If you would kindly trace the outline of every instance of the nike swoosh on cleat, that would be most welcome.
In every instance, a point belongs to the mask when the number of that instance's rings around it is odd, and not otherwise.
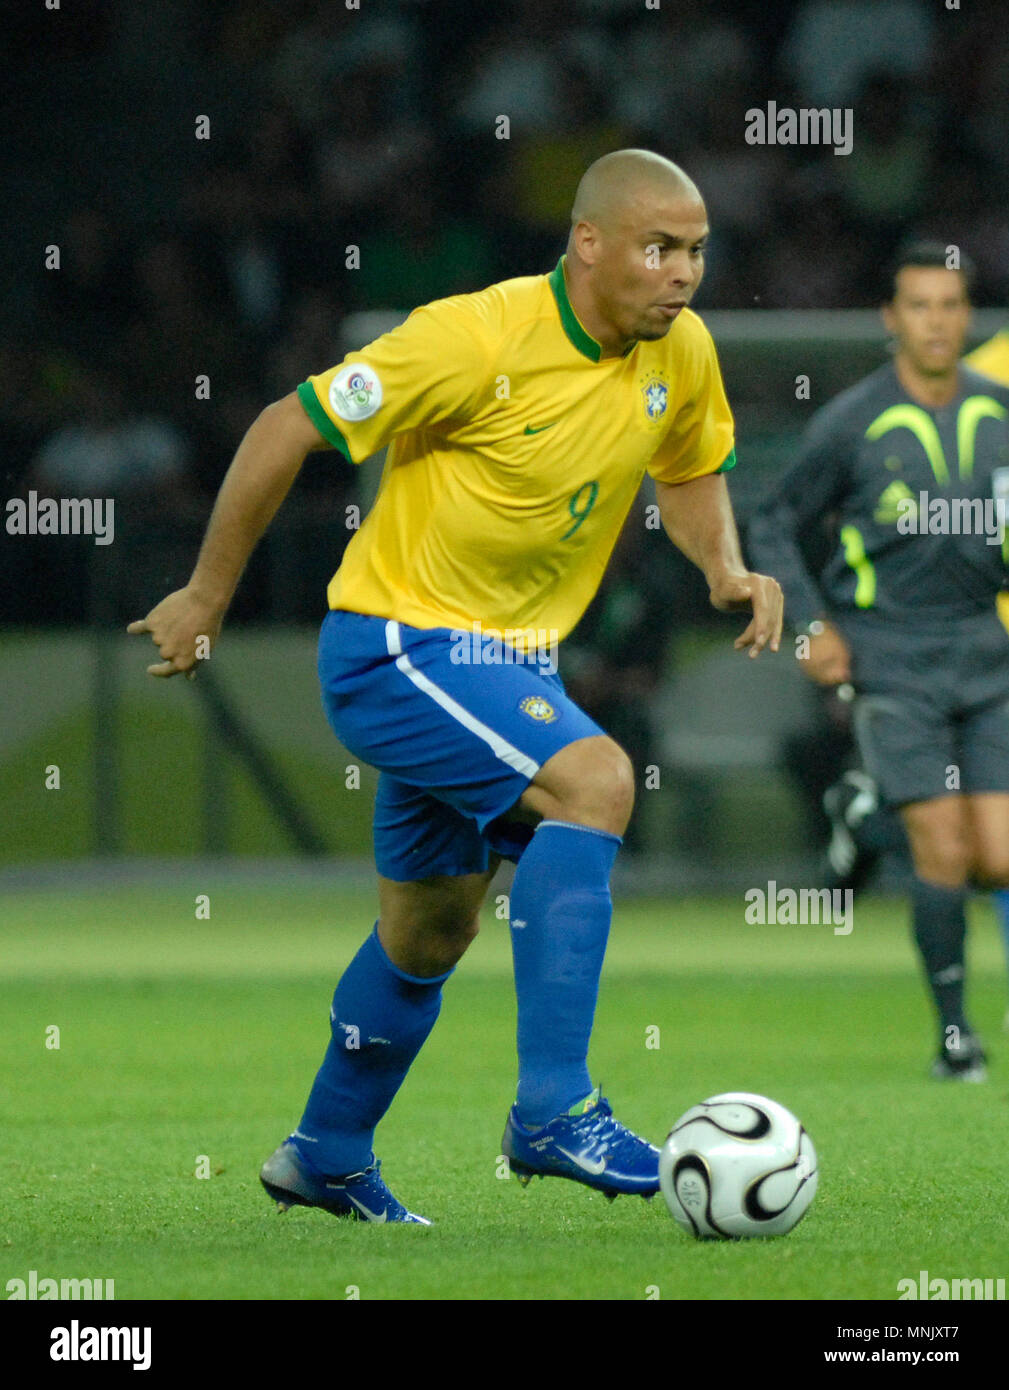
[[[365,1216],[369,1221],[377,1223],[383,1223],[387,1221],[387,1212],[384,1208],[381,1215],[376,1214],[358,1201],[349,1193],[344,1193],[347,1197]]]
[[[589,1174],[596,1176],[600,1175],[606,1170],[607,1164],[606,1159],[592,1160],[586,1159],[565,1149],[558,1145],[558,1151],[566,1156],[579,1167]]]
[[[527,435],[532,435],[543,431],[553,427],[557,422],[550,422],[552,423],[540,427],[526,426],[524,432]]]

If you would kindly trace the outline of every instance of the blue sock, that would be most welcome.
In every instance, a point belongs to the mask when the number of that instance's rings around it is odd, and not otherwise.
[[[996,906],[1007,962],[1009,964],[1009,889],[1002,889],[993,893],[993,898]]]
[[[520,1123],[543,1126],[593,1090],[587,1067],[587,1055],[612,911],[608,880],[621,839],[607,832],[559,821],[542,821],[518,862],[510,899],[511,931],[518,1012],[519,1077],[517,1103]]]
[[[405,974],[390,961],[378,939],[377,923],[338,983],[331,1012],[332,1038],[295,1135],[297,1148],[314,1168],[331,1177],[363,1170],[374,1161],[372,1146],[375,1127],[388,1109],[409,1068],[434,1025],[441,1006],[441,987],[452,971],[438,977],[420,978]]]

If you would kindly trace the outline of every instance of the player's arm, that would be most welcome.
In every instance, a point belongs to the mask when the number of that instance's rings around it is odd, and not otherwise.
[[[735,465],[734,423],[727,401],[714,342],[701,321],[692,316],[686,320],[687,331],[682,378],[684,394],[662,440],[647,468],[655,482],[661,520],[671,541],[704,572],[713,606],[725,612],[750,607],[754,617],[734,645],[756,657],[765,646],[778,650],[782,624],[782,597],[777,583],[766,575],[750,572],[744,562],[724,473]]]
[[[808,657],[802,663],[804,673],[819,684],[831,687],[851,680],[850,652],[838,629],[828,621],[828,606],[806,562],[799,539],[840,503],[849,486],[850,439],[834,424],[829,409],[814,420],[804,438],[801,454],[749,522],[746,531],[746,548],[751,561],[774,574],[782,586],[788,620],[797,631],[809,633]]]
[[[214,645],[229,604],[249,558],[293,484],[308,453],[330,447],[310,419],[295,392],[265,408],[246,433],[221,486],[193,574],[185,587],[168,595],[142,619],[128,625],[130,634],[149,633],[163,660],[148,667],[149,674],[168,677],[194,669],[198,638],[206,637],[208,650]]]
[[[779,648],[783,617],[782,591],[774,578],[749,571],[744,563],[726,480],[722,473],[712,473],[675,485],[656,480],[657,501],[663,526],[672,543],[702,570],[707,581],[712,605],[721,612],[752,608],[752,620],[734,644],[737,649],[748,648],[750,656],[757,656],[766,645],[776,652]]]
[[[485,348],[480,315],[461,298],[440,301],[415,310],[404,323],[323,373],[309,377],[296,391],[264,410],[244,438],[221,488],[193,576],[185,588],[167,597],[144,620],[130,625],[129,632],[149,632],[161,652],[163,662],[148,668],[152,674],[168,676],[195,668],[197,637],[206,636],[212,646],[247,560],[296,478],[307,452],[332,446],[351,462],[360,463],[406,431],[452,419],[467,418],[487,397],[493,366]]]

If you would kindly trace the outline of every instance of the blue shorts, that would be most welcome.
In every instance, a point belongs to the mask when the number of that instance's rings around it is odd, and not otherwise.
[[[379,617],[339,610],[329,612],[320,632],[319,669],[325,711],[336,736],[353,755],[380,771],[374,811],[374,853],[379,875],[402,882],[438,875],[461,875],[486,871],[491,852],[516,861],[532,836],[532,826],[503,820],[545,761],[571,742],[604,734],[602,729],[568,698],[559,675],[533,662],[472,663],[458,658],[465,649],[447,628],[422,630]]]

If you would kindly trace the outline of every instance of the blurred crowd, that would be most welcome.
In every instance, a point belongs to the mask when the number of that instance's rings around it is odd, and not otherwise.
[[[1002,0],[970,0],[958,11],[927,0],[664,0],[656,10],[637,0],[363,0],[352,10],[340,0],[161,0],[153,6],[82,0],[59,12],[59,37],[42,5],[12,21],[6,40],[18,57],[48,51],[36,153],[18,177],[46,185],[30,200],[43,243],[59,245],[60,270],[44,270],[38,242],[0,324],[0,362],[7,384],[0,415],[7,497],[30,486],[136,499],[138,507],[199,509],[214,492],[242,433],[260,408],[343,355],[349,314],[378,309],[403,312],[431,298],[551,268],[563,248],[572,193],[586,164],[611,148],[640,144],[675,158],[697,181],[708,203],[713,233],[702,308],[855,307],[879,302],[888,254],[908,233],[963,245],[978,265],[977,302],[996,306],[1009,298],[1009,57]],[[854,109],[853,151],[746,144],[746,111],[770,102]],[[354,486],[347,465],[320,455],[299,487],[342,495]],[[195,138],[196,116],[208,116],[210,139]],[[200,396],[196,377],[209,378],[209,400]]]

